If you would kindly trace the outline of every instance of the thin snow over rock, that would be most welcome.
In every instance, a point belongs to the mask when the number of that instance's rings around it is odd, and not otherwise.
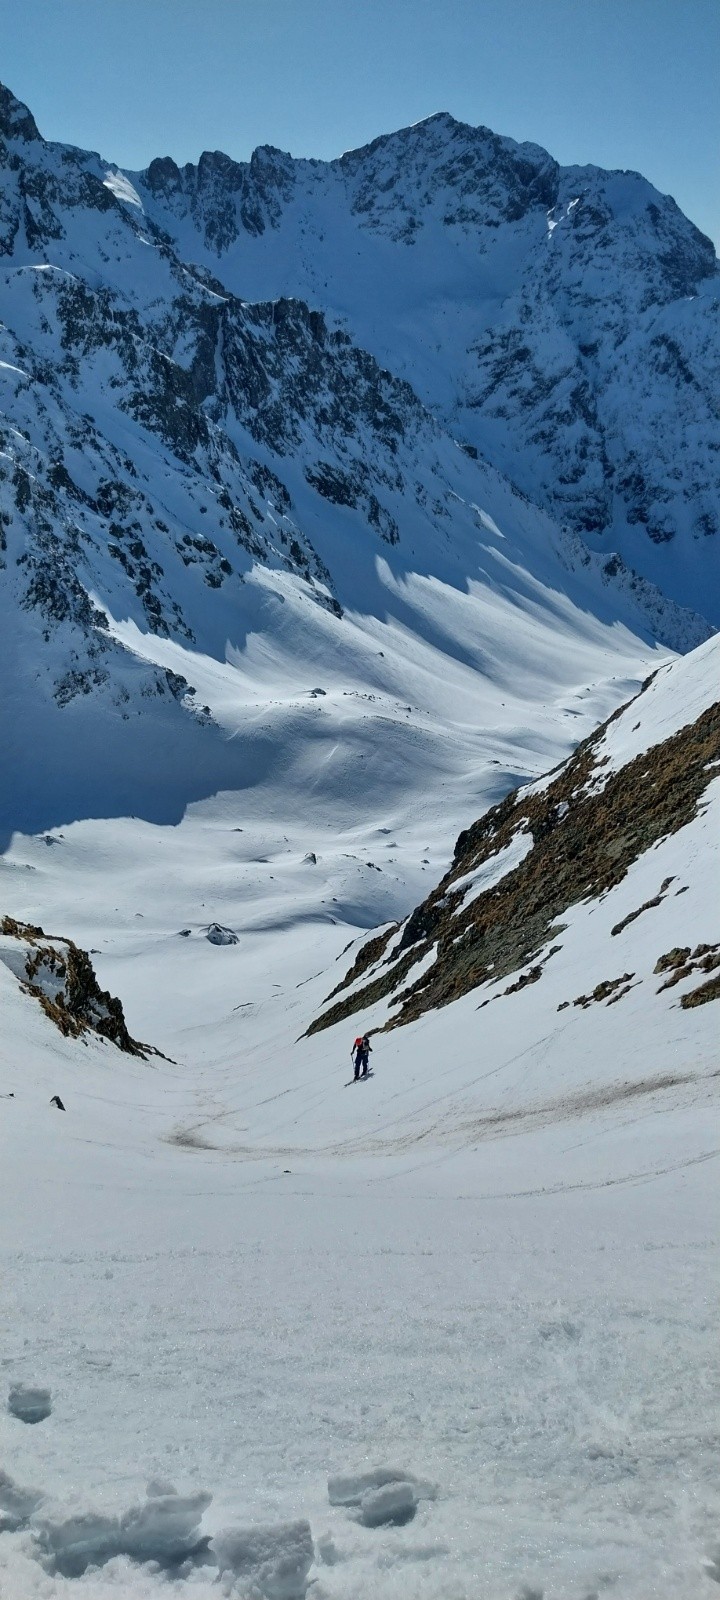
[[[392,1028],[481,986],[521,973],[502,993],[506,996],[540,980],[546,963],[560,951],[567,918],[578,904],[606,898],[636,864],[670,836],[688,829],[717,796],[716,770],[720,761],[719,638],[715,638],[687,657],[660,670],[630,702],[580,745],[572,758],[541,780],[512,793],[458,836],[452,866],[431,894],[410,914],[389,952],[383,939],[363,971],[364,983],[358,987],[355,966],[327,997],[331,1004],[310,1026],[314,1033],[385,1001],[401,1008],[383,1023]],[[635,973],[605,977],[593,997],[606,999]],[[706,938],[696,952],[712,971],[715,955]],[[713,981],[703,1000],[714,997]],[[494,992],[481,1003],[502,997]]]
[[[456,915],[475,898],[486,893],[511,871],[518,867],[532,849],[533,845],[532,834],[521,828],[512,840],[481,866],[453,879],[453,892],[461,891],[461,899],[457,904],[453,903],[453,914]]]
[[[24,991],[38,1001],[45,1015],[63,1034],[78,1037],[90,1032],[117,1045],[120,1050],[141,1056],[151,1049],[131,1037],[127,1029],[120,1000],[99,987],[89,955],[72,941],[47,937],[41,927],[21,922],[14,918],[0,915],[0,963],[19,980]]]

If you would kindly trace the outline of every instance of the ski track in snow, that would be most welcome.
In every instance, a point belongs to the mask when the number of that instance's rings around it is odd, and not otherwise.
[[[172,832],[134,821],[76,823],[45,840],[17,836],[1,867],[6,905],[93,947],[100,980],[122,994],[131,1031],[158,1044],[173,1060],[121,1058],[112,1046],[60,1039],[0,964],[3,1017],[3,1163],[4,1271],[12,1318],[2,1360],[7,1383],[51,1391],[52,1413],[33,1426],[0,1412],[5,1501],[28,1525],[0,1535],[0,1575],[12,1600],[217,1594],[219,1561],[231,1561],[220,1591],[247,1597],[325,1596],[327,1600],[512,1600],[535,1593],[562,1600],[609,1594],[625,1600],[711,1600],[717,1503],[712,1376],[716,1357],[717,1067],[711,1006],[683,1013],[676,988],[658,995],[653,966],[662,951],[713,935],[718,845],[714,806],[640,859],[606,897],[574,907],[539,983],[480,1009],[478,992],[374,1041],[374,1074],[359,1094],[344,1094],[355,1020],[305,1040],[299,1036],[352,956],[357,927],[297,915],[299,875],[320,872],[326,899],[347,869],[345,851],[303,828],[319,859],[306,863],[296,835],[283,867],[276,828],[249,809],[235,835],[224,799],[198,807]],[[669,690],[632,705],[606,736],[615,762],[635,751],[639,718],[651,744],[712,680],[713,645],[668,677]],[[620,1004],[557,1011],[558,1005],[629,965],[635,984]],[[248,896],[244,864],[279,878],[277,920],[268,928],[257,916],[263,885]],[[396,1486],[358,1489],[353,1504],[330,1503],[327,1478],[355,1472],[380,1485],[390,1462]],[[444,817],[417,823],[431,859],[443,856]],[[610,931],[671,877],[669,893],[616,937]],[[238,932],[237,945],[213,946],[203,932],[214,919]],[[435,1498],[417,1498],[413,1477],[434,1485]],[[47,1103],[59,1091],[68,1109],[62,1118]],[[376,1027],[386,1002],[363,1020]]]

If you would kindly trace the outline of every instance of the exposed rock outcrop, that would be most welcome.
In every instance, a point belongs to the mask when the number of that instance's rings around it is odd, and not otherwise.
[[[4,916],[0,921],[0,959],[18,978],[26,992],[36,999],[51,1022],[66,1036],[79,1037],[90,1031],[113,1043],[125,1053],[141,1056],[158,1052],[131,1037],[126,1025],[121,1001],[99,987],[89,955],[72,941],[46,935],[42,928]]]
[[[651,738],[629,759],[611,761],[607,738],[620,718],[626,728],[643,698],[642,693],[587,739],[557,773],[510,794],[458,837],[452,867],[429,897],[413,911],[386,955],[389,933],[377,935],[361,948],[345,981],[353,985],[367,971],[369,980],[344,995],[340,984],[329,998],[335,1001],[307,1030],[313,1033],[387,998],[396,1010],[386,1027],[410,1022],[429,1009],[445,1005],[482,984],[516,972],[534,960],[562,930],[561,918],[574,904],[598,898],[621,882],[632,864],[659,841],[679,831],[694,818],[720,762],[720,700],[664,738]],[[656,971],[670,970],[666,987],[696,971],[712,972],[720,960],[717,946],[703,944],[694,951],[677,950],[662,958]],[[574,1002],[583,1005],[626,992],[633,973],[626,973]],[[683,1005],[699,1004],[717,993],[717,978],[709,978],[703,994],[683,998]],[[535,966],[513,988],[538,979],[541,971]],[[611,929],[616,935],[639,911]],[[639,910],[662,902],[660,894]],[[413,982],[412,969],[420,964],[422,970]],[[717,646],[707,660],[717,661]]]

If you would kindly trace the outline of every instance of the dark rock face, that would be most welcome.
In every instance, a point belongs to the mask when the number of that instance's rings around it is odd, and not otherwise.
[[[182,176],[180,170],[171,157],[154,158],[147,170],[145,177],[148,188],[155,194],[163,194],[167,197],[180,188],[182,183]]]
[[[143,176],[151,193],[175,209],[187,205],[207,244],[214,253],[221,255],[234,243],[242,230],[252,237],[258,237],[278,222],[284,204],[291,198],[293,190],[293,159],[272,147],[260,147],[253,154],[249,163],[238,163],[221,151],[203,152],[197,165],[187,164],[181,169],[168,157],[154,159]]]
[[[444,226],[467,225],[498,228],[503,222],[516,222],[535,206],[549,207],[556,202],[559,166],[546,152],[530,144],[518,145],[483,127],[471,128],[442,112],[412,128],[378,138],[367,146],[342,156],[339,164],[345,173],[359,180],[352,207],[372,227],[385,227],[389,222],[393,236],[410,244],[421,226],[421,219],[438,195],[447,196],[443,217]]]
[[[40,135],[33,117],[28,108],[13,95],[4,85],[0,84],[0,137],[11,139],[19,139],[25,141],[39,140]]]

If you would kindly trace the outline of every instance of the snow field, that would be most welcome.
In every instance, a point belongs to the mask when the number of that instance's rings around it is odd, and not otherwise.
[[[198,928],[181,940],[194,855],[199,884],[227,835],[221,803],[163,837],[175,867],[156,865],[158,830],[138,823],[73,825],[58,846],[17,840],[8,862],[8,884],[31,880],[48,927],[65,932],[70,864],[83,935],[109,939],[97,971],[125,1000],[130,1029],[175,1057],[148,1067],[99,1044],[58,1040],[0,968],[8,1036],[23,1043],[5,1059],[3,1180],[20,1204],[4,1258],[17,1343],[6,1352],[7,1381],[51,1385],[54,1413],[37,1428],[4,1416],[0,1428],[14,1481],[42,1488],[55,1520],[0,1538],[9,1594],[50,1597],[216,1593],[217,1567],[167,1570],[148,1510],[148,1544],[120,1552],[72,1579],[57,1566],[69,1519],[93,1511],[92,1529],[116,1529],[153,1479],[175,1483],[184,1497],[211,1494],[199,1538],[242,1527],[229,1593],[275,1596],[272,1561],[256,1529],[308,1523],[314,1540],[313,1591],[334,1600],[358,1600],[370,1591],[390,1600],[509,1600],[534,1591],[569,1600],[604,1592],[628,1600],[710,1600],[714,1517],[713,1295],[718,1139],[712,1135],[713,1007],[681,1012],[678,987],[657,996],[652,967],[663,950],[713,935],[714,808],[643,858],[604,900],[576,908],[539,983],[478,1010],[480,993],[375,1041],[375,1077],[360,1096],[343,1094],[354,1021],[305,1041],[299,1036],[333,983],[332,966],[354,929],[311,919],[259,927],[225,872],[204,916],[237,927],[239,944],[213,948]],[[438,1487],[404,1526],[363,1526],[362,1507],[328,1503],[328,1477],[367,1473],[369,1521],[383,1509],[381,1463]],[[638,983],[619,1005],[557,1011],[557,1006],[631,966]],[[302,1592],[304,1533],[290,1539],[288,1595]],[[609,930],[674,876],[665,898],[616,937]],[[57,1091],[69,1108],[62,1119],[47,1104]]]

